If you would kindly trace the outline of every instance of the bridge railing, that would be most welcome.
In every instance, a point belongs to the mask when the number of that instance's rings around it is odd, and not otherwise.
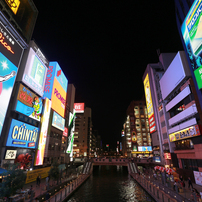
[[[93,157],[92,162],[97,163],[95,162],[100,163],[112,163],[116,164],[125,163],[123,164],[127,163],[126,164],[130,161],[127,159],[120,159],[116,158],[118,159],[108,158],[94,158]]]

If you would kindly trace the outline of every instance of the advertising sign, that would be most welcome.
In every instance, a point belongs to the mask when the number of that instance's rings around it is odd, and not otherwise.
[[[150,146],[138,146],[138,151],[152,151],[152,147]]]
[[[132,131],[132,136],[131,134],[132,138],[132,142],[135,143],[137,142],[137,135],[135,131]]]
[[[84,103],[74,103],[74,108],[77,114],[78,113],[84,113]]]
[[[69,117],[69,121],[68,136],[68,144],[66,153],[69,153],[71,158],[73,156],[71,156],[73,153],[73,147],[74,137],[75,121],[75,110],[73,110],[73,115],[70,111]]]
[[[202,30],[201,32],[202,27],[202,23],[201,18],[202,14],[201,9],[202,11],[202,1],[200,0],[195,0],[190,9],[181,27],[181,30],[184,41],[191,64],[192,69],[194,72],[198,87],[200,90],[202,87],[202,63],[201,59],[202,55]]]
[[[43,100],[31,91],[21,84],[20,83],[19,91],[18,89],[17,101],[15,110],[23,114],[39,121],[40,121],[42,110],[42,105],[43,107],[42,101]]]
[[[148,117],[149,123],[150,133],[152,133],[156,131],[156,127],[154,115],[153,105],[152,100],[150,87],[149,78],[148,74],[147,74],[144,80],[144,86],[146,101],[147,105]]]
[[[64,127],[63,136],[67,137],[68,135],[68,128]]]
[[[5,0],[7,4],[13,12],[15,15],[17,12],[20,4],[20,0]]]
[[[6,161],[8,159],[15,159],[16,158],[17,150],[7,150],[6,153],[5,157]]]
[[[50,100],[46,98],[44,101],[44,108],[42,117],[41,122],[41,129],[39,138],[38,149],[36,153],[35,162],[35,166],[39,165],[43,165],[44,155],[45,151],[45,147],[46,143],[47,135],[49,120],[51,108],[51,102]]]
[[[30,148],[35,149],[37,145],[38,135],[39,129],[26,123],[14,119],[13,118],[11,123],[7,141],[6,146],[19,147],[26,148]]]
[[[17,67],[12,63],[1,53],[0,54],[0,136],[1,134],[7,110],[11,95],[17,72]]]
[[[51,101],[52,101],[52,109],[57,112],[57,113],[63,117],[64,117],[65,112],[66,96],[66,92],[61,86],[55,77],[54,82],[54,84],[53,89]]]
[[[53,85],[54,81],[54,78],[56,78],[60,85],[64,90],[66,93],[67,91],[68,81],[66,77],[60,67],[58,63],[56,62],[51,62],[50,61],[48,70],[47,72],[45,85],[44,90],[44,97],[48,97],[46,98],[51,99],[52,95]]]
[[[192,172],[194,172],[195,182],[197,184],[201,186],[202,186],[202,172],[194,171]]]
[[[0,52],[11,61],[14,65],[18,67],[19,65],[20,60],[23,52],[23,48],[21,46],[13,36],[0,21]]]
[[[41,96],[43,96],[44,87],[45,83],[45,78],[47,69],[46,67],[41,61],[37,55],[32,48],[30,48],[26,64],[24,74],[22,80],[26,85],[30,87],[33,91],[37,93]]]
[[[164,158],[170,160],[171,160],[171,154],[169,153],[164,153]]]
[[[161,161],[161,157],[159,156],[154,156],[153,158],[153,162],[157,162],[160,163]]]
[[[199,126],[197,125],[193,126],[192,126],[176,132],[171,134],[169,134],[170,143],[171,142],[172,142],[180,140],[189,138],[201,135],[200,133]]]
[[[53,116],[52,125],[53,126],[59,129],[60,130],[64,131],[65,121],[65,119],[63,118],[55,112],[53,112]]]

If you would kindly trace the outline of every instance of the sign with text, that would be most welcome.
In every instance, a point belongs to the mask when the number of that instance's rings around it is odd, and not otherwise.
[[[84,113],[84,103],[74,103],[74,108],[76,113]]]
[[[55,126],[53,127],[60,129],[58,130],[64,131],[65,121],[65,119],[63,118],[58,114],[54,111],[53,113],[52,126]]]
[[[21,84],[20,84],[17,97],[16,110],[17,111],[23,114],[39,121],[40,121],[42,110],[43,105],[42,103],[42,99],[35,94],[27,88]]]
[[[15,159],[16,158],[17,150],[7,150],[6,153],[5,157],[6,161],[8,159]]]
[[[202,1],[200,0],[195,0],[192,5],[184,20],[181,27],[181,31],[187,51],[191,65],[191,67],[194,73],[198,87],[200,90],[202,87],[202,63],[201,59],[202,55],[202,34],[201,30],[202,26],[202,20],[201,22],[202,12],[201,13],[202,5]]]
[[[67,137],[68,135],[68,128],[64,127],[63,136]]]
[[[47,70],[47,68],[42,62],[32,48],[30,48],[26,64],[24,74],[22,80],[25,84],[31,88],[32,90],[41,96],[43,96],[44,87],[45,83],[45,78]]]
[[[39,129],[26,123],[14,119],[13,118],[11,123],[7,141],[6,146],[18,147],[29,148],[35,149],[37,145]]]
[[[156,127],[154,113],[152,100],[150,87],[149,78],[148,74],[147,74],[144,80],[144,86],[146,101],[147,105],[148,117],[150,132],[151,133],[155,132],[156,131]]]
[[[176,132],[171,134],[169,134],[170,143],[171,142],[172,142],[180,140],[189,138],[201,135],[200,133],[199,126],[197,125],[193,126],[192,126]]]
[[[11,95],[16,77],[17,71],[18,70],[16,66],[1,53],[0,54],[0,136],[1,134],[7,110],[10,100]]]
[[[138,151],[152,151],[152,147],[150,146],[138,146]]]
[[[171,154],[169,153],[164,153],[164,158],[170,160],[171,160]]]

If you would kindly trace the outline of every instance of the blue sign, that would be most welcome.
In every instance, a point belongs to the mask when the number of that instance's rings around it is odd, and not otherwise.
[[[53,126],[59,129],[60,130],[64,131],[65,123],[65,119],[63,118],[58,114],[54,111],[53,114],[52,126]]]
[[[26,123],[14,119],[13,118],[11,123],[7,141],[6,146],[19,147],[26,148],[30,148],[35,149],[37,145],[39,130],[38,128],[30,125]]]
[[[154,156],[153,159],[154,162],[161,162],[161,157],[159,156]]]
[[[44,98],[47,97],[45,98],[51,99],[53,86],[54,80],[55,77],[65,91],[66,93],[67,91],[68,81],[66,77],[60,67],[58,63],[56,62],[51,62],[50,61],[48,70],[47,72],[45,85],[44,90]]]

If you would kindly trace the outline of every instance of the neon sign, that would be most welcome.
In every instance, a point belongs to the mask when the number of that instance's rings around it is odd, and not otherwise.
[[[0,43],[9,51],[13,54],[14,54],[14,53],[10,46],[3,40],[6,38],[2,36],[4,35],[0,32]]]

